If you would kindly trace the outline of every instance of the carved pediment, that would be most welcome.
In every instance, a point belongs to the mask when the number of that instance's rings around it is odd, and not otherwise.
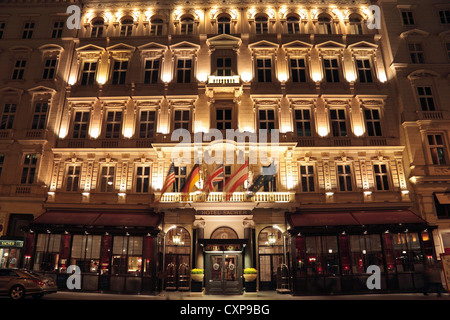
[[[241,45],[242,41],[241,39],[227,34],[222,34],[210,38],[206,40],[206,42],[210,48],[221,49],[233,48],[237,48]]]
[[[315,46],[320,50],[341,50],[345,49],[345,45],[334,41],[326,41]]]
[[[249,47],[250,49],[255,50],[277,50],[279,47],[279,45],[275,43],[264,40],[250,44]]]

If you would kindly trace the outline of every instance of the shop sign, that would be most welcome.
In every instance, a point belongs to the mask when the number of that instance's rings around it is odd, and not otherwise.
[[[15,240],[0,240],[0,247],[15,247],[22,248],[23,246],[23,241]]]
[[[250,215],[251,213],[251,211],[247,210],[201,210],[197,211],[198,216],[199,215]]]

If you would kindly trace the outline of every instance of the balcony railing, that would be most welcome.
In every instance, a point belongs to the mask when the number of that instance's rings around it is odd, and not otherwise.
[[[293,202],[295,199],[295,192],[255,192],[251,198],[247,192],[235,192],[231,194],[228,200],[225,193],[219,192],[211,192],[208,194],[201,192],[195,192],[187,194],[183,193],[163,193],[160,203],[188,202],[261,202]]]
[[[237,76],[208,76],[208,84],[218,84],[222,85],[229,84],[239,84],[240,82],[240,76],[236,75]]]

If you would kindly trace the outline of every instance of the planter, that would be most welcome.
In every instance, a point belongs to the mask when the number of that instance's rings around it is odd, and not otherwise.
[[[202,282],[204,277],[204,274],[191,274],[191,278],[193,281]]]
[[[245,281],[250,282],[255,281],[257,277],[257,274],[245,274],[244,275],[243,274]]]

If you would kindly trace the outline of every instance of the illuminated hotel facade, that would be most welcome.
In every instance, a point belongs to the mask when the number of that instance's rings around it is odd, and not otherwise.
[[[43,0],[24,3],[17,1],[1,4],[1,65],[2,71],[0,145],[0,223],[9,245],[2,247],[2,267],[24,266],[53,276],[64,289],[68,265],[78,265],[82,272],[82,290],[154,293],[163,290],[190,290],[189,269],[204,269],[205,294],[240,294],[247,287],[242,277],[245,267],[258,269],[257,290],[287,289],[294,294],[366,292],[367,266],[378,265],[382,271],[382,290],[418,290],[422,283],[421,273],[426,262],[437,258],[433,236],[437,231],[418,215],[405,163],[406,153],[402,138],[401,118],[391,71],[385,67],[389,47],[380,30],[367,29],[370,1],[323,1],[320,5],[312,1],[226,1],[217,6],[207,1],[174,2],[170,1],[109,1],[57,2]],[[233,153],[233,161],[223,162],[223,177],[207,193],[203,187],[218,165],[199,162],[198,181],[189,194],[182,192],[195,163],[182,164],[171,156],[179,140],[173,141],[171,133],[180,128],[190,131],[191,143],[187,149],[193,159],[210,155],[210,142],[203,137],[213,128],[225,134],[228,128],[258,137],[256,145],[232,139],[216,139],[213,144]],[[263,150],[261,130],[279,130],[278,143],[266,156],[243,168],[237,158],[248,160],[252,152]],[[249,192],[263,169],[274,160],[276,152],[279,156],[276,175],[253,193]],[[64,12],[70,3],[82,7],[80,29],[68,30],[64,24],[69,15]],[[245,180],[227,195],[227,183],[240,169],[245,170]],[[173,182],[165,193],[161,193],[173,164]]]

